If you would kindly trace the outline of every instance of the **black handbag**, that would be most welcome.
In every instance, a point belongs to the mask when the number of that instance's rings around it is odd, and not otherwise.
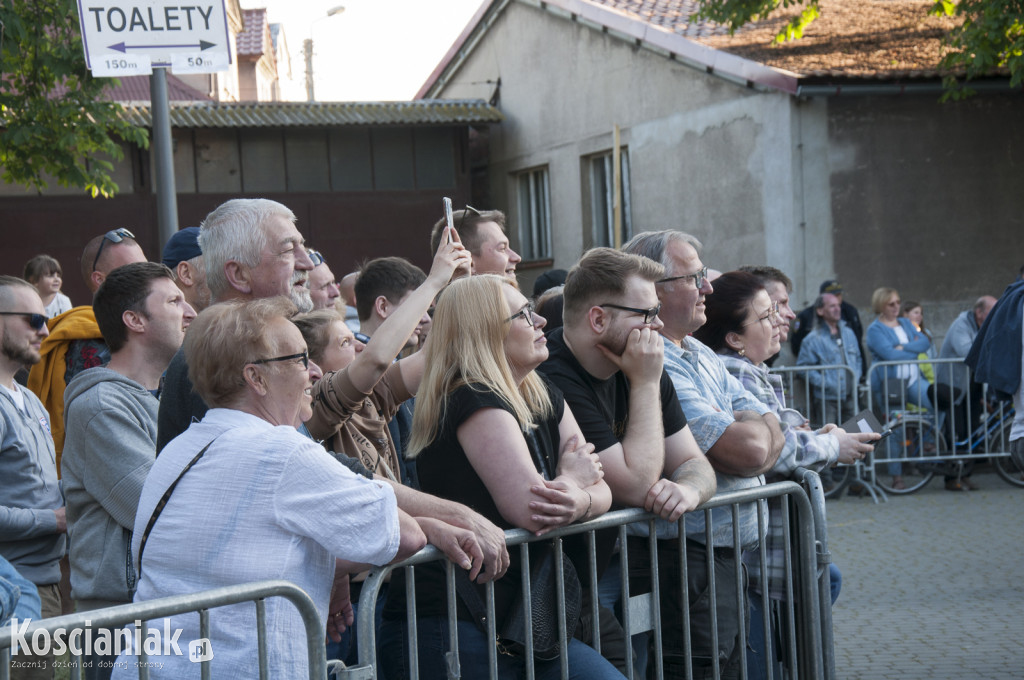
[[[553,546],[535,546],[541,554],[530,570],[530,595],[533,651],[534,659],[541,661],[549,661],[559,658],[562,648],[559,636],[556,571],[556,563]],[[524,655],[526,650],[525,606],[521,594],[516,599],[501,625],[497,627],[497,644],[500,652],[512,655]],[[576,571],[571,561],[563,555],[562,567],[565,602],[565,625],[567,642],[574,638],[582,609],[582,588]],[[456,572],[456,590],[478,628],[486,634],[486,611],[482,598],[464,571],[460,570]]]

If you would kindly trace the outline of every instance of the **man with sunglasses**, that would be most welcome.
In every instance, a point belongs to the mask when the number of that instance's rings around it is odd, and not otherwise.
[[[523,259],[511,247],[505,228],[505,214],[497,210],[481,211],[467,205],[465,209],[453,212],[453,222],[465,248],[469,251],[473,259],[471,274],[496,274],[516,281],[516,266]],[[431,253],[436,253],[447,223],[444,217],[433,226],[431,237]]]
[[[561,389],[587,441],[594,445],[617,506],[644,508],[659,515],[658,535],[672,532],[678,518],[710,498],[715,492],[714,473],[695,442],[663,363],[662,321],[654,282],[664,276],[664,268],[654,261],[606,248],[588,250],[567,276],[564,289],[564,326],[548,335],[549,358],[538,369]],[[598,577],[610,563],[615,536],[598,535]],[[602,639],[602,653],[619,668],[621,663],[610,654]],[[610,608],[615,602],[602,598],[602,604]],[[605,614],[602,618],[602,634],[608,625]],[[614,578],[614,591],[619,589],[619,578]],[[647,524],[634,528],[643,534]],[[631,563],[637,555],[630,552]]]
[[[718,491],[732,491],[764,485],[764,475],[777,461],[785,442],[778,419],[731,375],[716,353],[690,335],[706,322],[704,297],[714,291],[707,277],[708,269],[700,260],[700,242],[692,236],[673,230],[640,233],[623,246],[623,250],[655,260],[665,266],[665,275],[657,281],[657,295],[661,305],[665,343],[664,364],[697,443],[714,468]],[[732,509],[725,507],[712,510],[711,528],[717,593],[714,604],[718,626],[718,649],[711,648],[711,606],[701,606],[697,599],[707,579],[707,553],[704,512],[686,516],[687,566],[691,589],[690,617],[693,673],[695,678],[712,677],[717,664],[724,679],[740,676],[740,633],[748,613],[737,610],[737,593],[735,574],[741,556],[734,552]],[[678,597],[664,597],[678,580],[680,565],[671,563],[677,553],[670,549],[658,550],[668,560],[661,564],[662,592],[663,637],[667,676],[682,672],[684,637],[679,623],[684,615]],[[740,505],[739,517],[741,550],[755,548],[759,541],[756,504]]]
[[[43,304],[34,286],[14,277],[0,275],[0,432],[0,554],[37,587],[42,604],[42,617],[59,616],[62,608],[59,585],[61,575],[59,563],[66,549],[66,526],[64,502],[57,474],[56,458],[50,431],[50,420],[40,400],[31,392],[16,384],[13,376],[21,367],[34,365],[40,361],[40,346],[48,334]],[[42,668],[13,668],[11,678],[52,678],[51,657],[41,658],[30,658]]]
[[[313,249],[307,249],[314,268],[309,272],[308,281],[310,296],[314,310],[325,309],[334,309],[336,302],[341,296],[339,285],[334,274],[329,267],[321,253]]]
[[[92,302],[97,322],[112,353],[108,365],[83,372],[69,383],[65,394],[66,444],[63,457],[63,481],[68,503],[68,530],[71,541],[70,557],[72,594],[79,612],[130,603],[137,575],[130,559],[129,542],[143,483],[155,459],[158,401],[156,394],[164,371],[184,339],[185,330],[196,315],[175,282],[171,271],[163,264],[143,262],[124,265],[108,274]],[[84,672],[86,679],[108,678],[112,669],[99,663],[114,657],[95,653],[85,659]]]
[[[59,473],[65,438],[64,425],[64,392],[67,384],[77,375],[88,368],[106,365],[110,359],[110,352],[97,325],[91,304],[75,307],[49,321],[50,336],[44,341],[41,352],[42,360],[31,369],[28,381],[29,388],[38,395],[50,415]],[[115,269],[126,264],[146,261],[146,257],[131,231],[120,227],[93,238],[86,244],[81,257],[81,274],[91,293],[95,293],[108,275]]]

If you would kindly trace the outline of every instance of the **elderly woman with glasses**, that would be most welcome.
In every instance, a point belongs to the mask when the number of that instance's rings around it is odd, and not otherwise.
[[[286,579],[310,594],[324,628],[335,637],[350,621],[346,573],[410,556],[426,543],[418,523],[397,508],[395,494],[387,484],[356,476],[297,428],[311,416],[311,387],[321,370],[309,359],[302,335],[290,319],[296,309],[285,297],[216,304],[198,315],[185,339],[184,350],[194,388],[211,408],[201,422],[194,423],[161,452],[142,487],[130,555],[141,575],[135,598],[136,602],[268,579]],[[211,617],[212,677],[257,676],[256,608],[247,603],[221,608]],[[295,607],[277,597],[265,603],[270,676],[300,677],[307,673],[304,627]],[[185,656],[164,656],[162,667],[150,669],[150,677],[178,678],[194,672]],[[202,637],[196,615],[171,616],[170,629],[181,629],[184,641]]]
[[[807,419],[797,411],[786,407],[781,376],[770,373],[765,361],[780,351],[780,328],[785,322],[758,277],[745,272],[727,272],[716,279],[713,293],[706,296],[706,323],[693,335],[720,355],[726,367],[752,395],[771,409],[783,424],[785,443],[779,458],[768,477],[768,481],[783,481],[799,466],[817,471],[840,462],[849,464],[864,457],[873,448],[868,442],[878,438],[877,434],[848,433],[831,423],[817,432],[806,428]],[[768,584],[767,591],[771,607],[779,612],[784,611],[785,589],[784,575],[786,545],[783,536],[781,499],[769,499],[769,529],[766,539]],[[743,555],[751,578],[751,620],[750,643],[753,650],[747,656],[748,678],[766,678],[765,659],[766,644],[763,627],[763,600],[765,589],[761,584],[760,550]],[[830,564],[832,577],[832,601],[838,597],[840,581],[839,570]],[[773,659],[778,660],[785,646],[777,638],[773,643]]]
[[[543,331],[545,321],[510,281],[497,275],[480,275],[452,282],[438,298],[430,342],[426,348],[426,369],[416,403],[408,455],[416,457],[422,490],[472,507],[503,528],[520,527],[539,534],[570,523],[590,519],[609,509],[612,497],[592,445],[587,444],[561,393],[533,370],[549,356]],[[445,654],[449,651],[445,573],[438,562],[416,567],[416,603],[419,674],[426,678],[447,678]],[[409,676],[404,574],[396,574],[385,607],[381,646],[383,671],[389,679]],[[489,640],[460,596],[458,611],[459,659],[464,677],[487,677]],[[588,646],[575,639],[568,646],[570,676],[584,678],[621,677],[614,667]],[[513,554],[507,574],[494,582],[495,614],[499,632],[521,591],[519,557]],[[525,661],[522,656],[497,654],[500,677],[523,677]],[[566,540],[566,555],[580,574],[586,574],[585,543]],[[536,663],[537,677],[558,677],[558,660]],[[530,552],[532,559],[544,553],[536,544]],[[469,583],[484,601],[485,589]]]

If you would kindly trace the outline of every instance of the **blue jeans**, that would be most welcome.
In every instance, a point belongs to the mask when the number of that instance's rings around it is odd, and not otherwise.
[[[448,677],[445,655],[450,649],[448,641],[448,620],[442,617],[423,617],[418,620],[417,634],[420,677],[426,680],[444,680]],[[409,661],[408,632],[405,620],[384,620],[379,641],[379,666],[388,680],[399,680],[409,677],[408,666]],[[457,621],[460,674],[465,678],[488,678],[488,642],[483,634],[471,621]],[[569,678],[581,680],[620,680],[623,676],[606,660],[592,648],[573,638],[568,647]],[[498,677],[504,680],[514,680],[525,676],[525,659],[520,656],[510,656],[497,653]],[[535,673],[538,680],[560,678],[560,664],[557,660],[535,663]]]
[[[763,622],[763,610],[762,594],[750,591],[751,617],[746,660],[748,680],[769,680],[766,671],[766,646]],[[781,656],[783,650],[780,641],[783,630],[780,616],[769,615],[774,629],[772,652],[772,678],[779,680],[784,677]],[[833,606],[840,593],[842,580],[841,573],[836,565],[829,563],[831,602]]]
[[[335,643],[328,638],[326,646],[326,656],[327,660],[338,659],[344,662],[347,667],[358,665],[358,648],[357,625],[359,606],[359,599],[352,601],[353,611],[356,619],[350,627],[342,634],[340,642]],[[376,603],[375,620],[377,633],[381,629],[383,609],[388,590],[389,583],[381,585]]]

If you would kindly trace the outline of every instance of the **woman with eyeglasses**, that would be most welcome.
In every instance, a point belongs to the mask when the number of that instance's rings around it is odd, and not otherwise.
[[[768,481],[786,480],[798,466],[817,471],[840,462],[849,464],[864,457],[873,447],[869,442],[878,438],[877,434],[848,433],[831,423],[816,432],[809,429],[804,415],[786,406],[782,377],[771,373],[765,362],[780,350],[780,327],[785,322],[757,276],[734,270],[715,279],[714,292],[705,297],[707,322],[693,335],[720,355],[727,369],[756,398],[770,408],[784,425],[785,444],[778,460],[767,477]],[[769,603],[773,610],[772,619],[785,610],[784,554],[785,548],[782,523],[782,500],[769,499],[769,529],[766,537]],[[760,550],[744,554],[751,581],[751,616],[750,643],[752,650],[747,656],[748,678],[765,678],[766,641],[763,628],[764,588],[761,584]],[[838,569],[831,565],[832,602],[838,597],[841,579]],[[774,639],[772,658],[777,661],[786,647],[781,639]],[[779,633],[777,625],[772,632]]]
[[[927,352],[931,342],[927,335],[915,328],[910,319],[901,316],[901,302],[899,292],[892,288],[880,287],[872,294],[872,309],[878,316],[866,331],[866,343],[874,362],[906,360],[915,363],[920,354]],[[931,413],[934,408],[928,394],[929,383],[924,377],[918,363],[889,364],[873,369],[869,377],[877,410],[884,421],[890,407],[900,408],[910,405]],[[898,490],[906,488],[902,475],[902,464],[898,462],[888,463],[888,471],[893,477],[891,488]],[[895,444],[890,442],[892,457],[903,455]]]
[[[312,414],[312,384],[321,370],[309,360],[303,336],[290,320],[296,307],[284,297],[212,305],[197,316],[183,342],[193,386],[210,408],[206,416],[168,444],[154,463],[142,489],[134,529],[131,555],[140,577],[135,602],[269,579],[288,579],[311,596],[325,631],[336,637],[351,621],[348,603],[347,573],[409,556],[424,546],[426,538],[416,521],[398,509],[394,492],[386,483],[359,477],[340,464],[318,444],[296,430]],[[212,677],[257,676],[256,610],[250,602],[218,609],[211,619]],[[266,601],[266,622],[270,676],[299,677],[308,673],[304,628],[297,609],[280,597]],[[195,666],[184,656],[161,657],[162,667],[150,668],[150,678],[179,678],[195,673]],[[201,638],[198,618],[189,614],[170,617],[170,629],[181,629],[184,641]]]
[[[507,279],[492,274],[453,281],[441,294],[436,306],[431,337],[426,349],[426,369],[417,399],[408,456],[415,456],[422,490],[472,507],[503,529],[518,527],[540,534],[555,528],[601,515],[610,507],[611,495],[592,445],[587,444],[561,393],[534,370],[549,356],[543,331],[545,320]],[[449,651],[445,573],[439,562],[416,567],[416,603],[419,674],[425,678],[447,678],[445,654]],[[404,572],[393,579],[384,613],[380,659],[386,678],[409,677]],[[464,678],[488,676],[488,646],[495,646],[474,619],[470,604],[460,595],[458,607],[459,658]],[[570,678],[621,678],[620,673],[594,650],[575,638],[568,646]],[[494,582],[495,620],[499,632],[521,591],[519,555],[513,553],[506,576]],[[521,655],[497,654],[499,677],[523,677],[525,661]],[[586,573],[585,543],[566,540],[566,555],[580,575]],[[559,661],[536,661],[537,678],[559,677]],[[542,545],[532,545],[531,560],[543,554]],[[485,590],[475,584],[468,584],[485,601]]]

